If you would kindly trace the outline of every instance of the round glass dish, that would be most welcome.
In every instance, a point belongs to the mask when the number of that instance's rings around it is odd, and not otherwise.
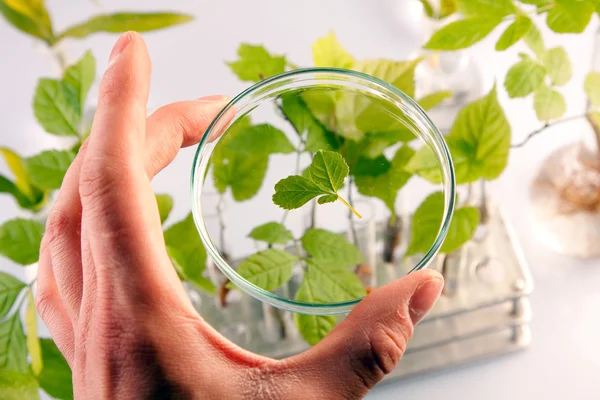
[[[263,302],[288,311],[316,315],[347,313],[371,290],[407,273],[427,267],[440,249],[449,227],[455,203],[455,182],[453,165],[443,137],[422,109],[409,97],[392,85],[369,75],[342,69],[315,68],[290,71],[261,81],[232,99],[209,126],[197,150],[193,165],[191,188],[193,217],[207,252],[223,275],[209,265],[208,277],[220,288],[221,301],[232,290],[241,290]],[[418,143],[429,148],[429,173],[437,173],[440,193],[430,195],[431,185],[412,177],[417,175],[410,168],[410,160],[419,149]],[[408,244],[410,235],[422,227],[430,232],[429,242],[421,237],[419,245]],[[415,211],[423,199],[437,196],[434,209]]]

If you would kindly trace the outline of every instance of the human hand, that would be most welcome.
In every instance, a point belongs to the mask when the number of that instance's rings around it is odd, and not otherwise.
[[[69,169],[47,223],[47,229],[42,242],[38,276],[37,309],[72,369],[75,398],[80,399],[180,398],[222,399],[360,399],[394,367],[401,358],[415,325],[433,305],[441,291],[444,282],[438,273],[426,270],[413,273],[374,291],[366,297],[332,333],[305,353],[283,360],[273,360],[243,350],[222,337],[199,316],[188,299],[166,252],[157,205],[150,183],[153,176],[172,161],[181,147],[197,143],[210,122],[226,103],[226,98],[218,96],[167,105],[146,118],[151,66],[144,42],[137,33],[126,33],[119,38],[111,54],[111,61],[101,83],[98,106],[90,136]]]

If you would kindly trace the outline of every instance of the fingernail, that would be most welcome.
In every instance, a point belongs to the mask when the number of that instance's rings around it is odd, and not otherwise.
[[[113,64],[121,53],[122,53],[131,41],[132,37],[130,32],[126,32],[121,34],[115,44],[111,52],[109,60],[109,66]]]
[[[411,297],[409,303],[409,311],[411,319],[414,325],[421,321],[428,311],[429,312],[439,297],[445,283],[441,277],[435,277],[421,284],[415,291]]]
[[[221,103],[226,102],[230,100],[230,96],[220,95],[210,95],[212,96],[207,96],[197,99],[198,102],[209,103]]]

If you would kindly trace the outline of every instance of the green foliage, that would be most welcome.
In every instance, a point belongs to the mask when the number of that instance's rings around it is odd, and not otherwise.
[[[409,61],[397,61],[382,59],[377,59],[357,61],[351,69],[374,76],[395,86],[409,96],[413,97],[415,89],[414,74],[415,69],[419,63],[424,59],[419,58]]]
[[[168,253],[181,279],[188,281],[202,288],[210,293],[215,293],[216,291],[213,284],[203,276],[206,262],[206,252],[195,226],[192,214],[190,212],[185,219],[170,226],[164,233],[165,243],[167,247]]]
[[[275,249],[268,249],[255,254],[245,259],[237,269],[237,273],[248,281],[265,290],[272,291],[278,288],[291,278],[292,270],[299,258],[283,251]]]
[[[52,44],[54,40],[54,36],[50,19],[46,9],[44,0],[0,0],[0,11],[7,21],[19,30],[32,36],[42,40],[48,44]]]
[[[516,43],[522,38],[527,35],[532,28],[533,24],[530,18],[523,15],[519,15],[506,29],[501,36],[497,42],[495,48],[497,51],[501,51],[505,50],[509,48]]]
[[[412,232],[411,237],[411,241],[406,252],[406,256],[427,252],[431,247],[441,227],[442,219],[442,212],[444,204],[444,196],[442,192],[435,192],[426,198],[424,202],[420,205],[413,215],[411,223]],[[457,250],[472,237],[479,222],[479,211],[474,207],[462,207],[455,210],[448,232],[446,239],[443,244],[440,251],[442,253],[451,253]]]
[[[363,258],[360,250],[350,243],[341,235],[330,232],[323,229],[311,228],[305,232],[301,240],[303,246],[307,253],[311,256],[315,263],[322,265],[326,265],[329,267],[336,267],[343,268],[353,266],[363,261]]]
[[[301,314],[296,313],[294,316],[294,321],[305,341],[311,345],[316,344],[330,332],[336,326],[336,316],[320,316]],[[325,303],[329,301],[329,296],[320,282],[308,270],[296,294],[295,299],[297,301],[308,303]]]
[[[441,103],[445,100],[452,97],[452,92],[448,91],[440,91],[438,92],[432,93],[423,97],[417,101],[420,106],[425,110],[429,110],[433,108]]]
[[[534,53],[538,58],[542,58],[545,53],[545,46],[540,32],[536,26],[532,24],[532,26],[528,33],[524,37],[523,39],[526,44]]]
[[[214,149],[211,161],[213,168],[213,179],[216,189],[221,193],[225,193],[228,187],[230,188],[234,199],[238,201],[248,200],[257,194],[262,184],[268,165],[269,156],[264,154],[249,154],[244,152],[240,153],[232,149],[231,143],[235,141],[247,129],[252,127],[251,122],[249,117],[244,117],[235,121],[219,141]]]
[[[227,142],[226,146],[237,154],[254,155],[266,155],[278,153],[287,154],[297,151],[283,132],[269,124],[260,124],[258,125],[248,126],[247,128],[239,131],[234,140]]]
[[[55,399],[68,400],[73,400],[72,375],[71,370],[67,362],[56,346],[52,339],[41,338],[40,342],[42,353],[42,358],[44,367],[41,373],[37,378],[40,386],[44,391]]]
[[[41,189],[56,189],[60,188],[64,177],[71,163],[73,162],[75,155],[72,151],[64,150],[48,150],[24,160],[24,165],[28,178],[32,184]]]
[[[34,377],[28,374],[15,371],[4,370],[0,370],[0,399],[5,400],[39,400],[39,395],[37,382]]]
[[[276,222],[270,222],[259,226],[253,229],[248,236],[253,239],[259,241],[265,242],[269,244],[285,244],[294,239],[292,233],[281,224]]]
[[[173,208],[173,199],[170,195],[166,194],[157,194],[155,195],[159,212],[161,223],[164,224]]]
[[[160,12],[158,13],[119,13],[104,15],[98,15],[84,22],[68,28],[57,36],[57,41],[66,37],[77,38],[85,38],[98,32],[119,33],[127,31],[146,32],[166,28],[171,26],[189,22],[194,19],[192,16],[183,14],[175,13]]]
[[[227,63],[233,72],[237,75],[240,80],[244,81],[257,82],[261,80],[281,73],[285,71],[286,60],[284,56],[272,55],[262,46],[258,45],[245,44],[241,44],[238,49],[239,60]]]
[[[95,60],[91,52],[87,51],[78,62],[71,66],[65,71],[64,78],[64,82],[72,86],[78,95],[81,110],[83,110],[87,96],[95,78],[96,68]]]
[[[552,85],[559,86],[565,85],[572,78],[572,67],[568,56],[563,47],[555,47],[545,52],[541,58],[552,84]]]
[[[306,173],[307,177],[295,175],[290,176],[279,181],[275,186],[275,193],[272,198],[275,205],[288,210],[299,208],[315,197],[323,195],[319,200],[319,204],[329,203],[338,200],[354,213],[357,217],[362,218],[358,212],[340,196],[338,195],[338,191],[343,185],[344,180],[348,175],[350,169],[340,153],[320,150],[314,156],[311,164],[308,168]]]
[[[600,73],[596,72],[590,72],[586,77],[584,83],[584,88],[587,95],[590,101],[594,106],[599,107],[600,105]]]
[[[330,32],[328,35],[318,40],[313,44],[312,49],[314,63],[318,67],[329,67],[349,69],[353,67],[355,60],[342,46],[337,39],[334,33]]]
[[[40,344],[38,337],[37,324],[37,317],[35,303],[31,290],[29,290],[27,294],[27,306],[25,318],[25,324],[27,336],[26,335],[27,347],[27,351],[31,360],[31,369],[34,375],[37,376],[41,373],[43,366]]]
[[[566,112],[566,104],[563,96],[558,92],[544,85],[543,85],[535,91],[534,98],[534,107],[537,117],[541,121],[546,121],[560,117]]]
[[[518,62],[509,69],[506,76],[504,84],[506,90],[511,98],[524,97],[532,93],[543,84],[546,73],[546,69],[541,65],[524,55],[522,55],[521,61]]]
[[[359,299],[366,295],[366,290],[356,275],[351,271],[345,268],[321,259],[309,259],[307,262],[308,266],[308,270],[307,274],[311,275],[313,280],[319,282],[326,293],[330,302],[334,303]]]
[[[38,261],[39,257],[39,251],[41,240],[44,230],[44,226],[37,221],[18,218],[7,221],[0,228],[0,253],[16,263],[23,265],[29,265]]]
[[[4,320],[0,325],[0,371],[5,370],[9,370],[24,373],[29,373],[29,368],[27,358],[27,346],[26,339],[21,322],[19,312],[15,312],[10,318]]]
[[[364,195],[379,198],[384,202],[392,214],[395,215],[395,203],[397,196],[399,190],[406,184],[413,174],[405,168],[415,153],[413,149],[408,146],[402,146],[396,152],[395,156],[389,164],[389,168],[381,173],[374,176],[362,175],[355,178],[356,185],[359,192]]]
[[[467,18],[453,22],[445,26],[436,32],[424,46],[425,49],[438,50],[456,50],[466,48],[478,42],[491,33],[494,28],[500,24],[503,19],[495,16],[484,16],[482,17],[475,17]]]
[[[305,151],[316,152],[320,150],[334,150],[338,147],[338,143],[333,133],[316,118],[311,111],[300,93],[290,93],[292,94],[282,96],[281,109],[285,117],[294,127],[301,138],[305,138]],[[308,92],[302,94],[306,96]]]
[[[456,0],[458,11],[467,17],[491,16],[498,17],[504,17],[516,13],[516,8],[512,0]]]
[[[82,113],[79,98],[79,93],[67,82],[44,78],[39,80],[34,99],[34,113],[37,120],[48,133],[60,136],[78,136],[79,132],[78,127]]]
[[[506,166],[510,149],[510,126],[497,99],[495,86],[490,93],[481,99],[467,105],[458,114],[456,120],[446,140],[453,159],[458,184],[470,183],[482,178],[488,180],[496,179],[502,172]],[[441,171],[438,163],[429,147],[422,147],[409,162],[406,168],[431,182],[436,184],[441,182]]]
[[[2,272],[0,272],[0,320],[3,320],[8,313],[11,309],[19,294],[25,287],[25,283],[24,283],[10,275]]]
[[[550,29],[557,33],[580,33],[584,31],[591,19],[591,17],[595,10],[594,4],[586,0],[581,1],[569,0],[554,0],[554,6],[548,11],[547,18],[547,24]]]

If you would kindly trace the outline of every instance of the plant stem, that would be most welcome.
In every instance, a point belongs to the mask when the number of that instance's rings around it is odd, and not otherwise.
[[[226,252],[225,245],[225,232],[226,226],[223,215],[224,201],[224,195],[220,193],[219,200],[217,206],[217,212],[220,232],[219,233],[219,237],[221,252]]]
[[[310,223],[310,227],[311,229],[315,227],[316,225],[316,213],[317,201],[313,199],[311,203],[311,210]]]
[[[353,213],[360,219],[362,219],[362,216],[345,200],[340,196],[338,194],[338,200],[343,204]]]
[[[354,221],[352,217],[352,210],[348,210],[348,218],[351,231],[353,239],[354,246],[358,246],[358,240],[356,231]],[[353,179],[352,175],[350,175],[348,185],[348,199],[350,204],[353,203],[352,195]]]
[[[600,125],[597,124],[591,116],[590,114],[587,114],[586,117],[594,133],[595,138],[596,142],[596,149],[597,157],[600,158]]]
[[[528,143],[533,137],[539,134],[548,128],[557,125],[567,122],[586,117],[587,113],[585,114],[572,116],[551,122],[547,122],[541,127],[533,131],[527,135],[525,139],[521,142],[511,145],[512,148],[518,148],[522,147]]]
[[[484,225],[488,222],[489,216],[487,199],[486,184],[484,179],[480,179],[480,191],[481,189],[480,198],[480,203],[479,205],[480,209],[480,222],[483,226]]]

